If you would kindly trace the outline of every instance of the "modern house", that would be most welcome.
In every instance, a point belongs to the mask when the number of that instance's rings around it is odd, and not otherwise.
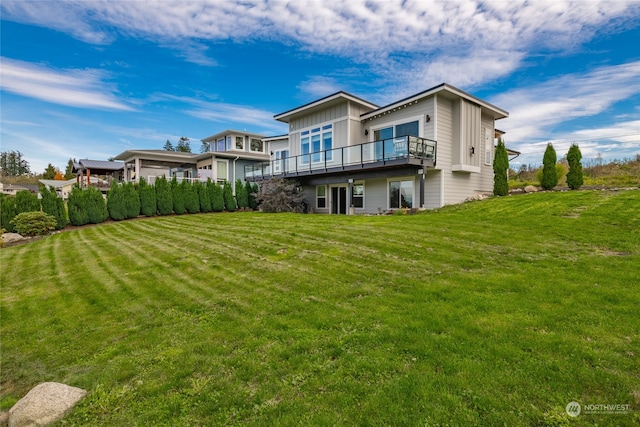
[[[308,206],[313,212],[338,214],[357,213],[376,213],[403,208],[430,209],[461,202],[478,194],[492,192],[495,138],[504,133],[495,128],[496,120],[508,117],[508,112],[444,82],[430,89],[382,107],[342,91],[276,115],[274,119],[289,125],[288,134],[269,137],[236,130],[227,130],[203,139],[210,149],[200,154],[158,150],[127,150],[114,158],[124,161],[124,180],[135,181],[142,177],[152,183],[157,176],[233,182],[237,179],[259,182],[273,177],[297,179],[303,189]]]
[[[309,206],[316,212],[340,214],[350,213],[373,213],[402,208],[435,208],[460,202],[479,193],[490,193],[493,188],[493,162],[496,132],[495,121],[507,117],[508,112],[448,84],[443,84],[382,107],[344,92],[337,93],[277,115],[275,119],[289,124],[289,132],[286,136],[267,138],[271,157],[269,162],[247,166],[246,179],[259,181],[274,176],[297,179],[304,189]]]

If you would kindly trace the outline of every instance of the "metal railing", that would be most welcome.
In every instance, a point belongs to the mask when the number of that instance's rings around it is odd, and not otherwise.
[[[411,136],[403,136],[388,139],[311,153],[245,166],[245,177],[252,179],[281,175],[296,175],[318,173],[357,167],[364,168],[369,167],[373,168],[393,162],[411,159],[428,160],[435,166],[437,141]]]

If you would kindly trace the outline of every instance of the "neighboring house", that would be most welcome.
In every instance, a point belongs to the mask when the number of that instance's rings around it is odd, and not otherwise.
[[[243,131],[227,130],[203,139],[202,142],[208,144],[210,150],[200,154],[161,150],[128,150],[115,156],[115,160],[122,160],[124,164],[124,180],[129,181],[138,181],[141,176],[148,182],[153,183],[157,177],[164,176],[168,179],[175,177],[179,180],[185,179],[205,181],[209,178],[216,182],[222,183],[226,181],[233,182],[237,179],[245,180],[245,166],[268,161],[270,155],[266,154],[264,136]]]
[[[0,182],[0,192],[4,194],[10,195],[14,195],[19,191],[30,191],[30,189],[26,187],[20,185],[10,184],[5,184]]]
[[[76,181],[80,186],[85,187],[90,183],[103,191],[107,191],[110,185],[110,182],[114,180],[118,182],[123,181],[124,167],[124,162],[81,159],[79,161],[74,163],[72,171],[76,174]],[[96,181],[92,180],[92,176],[105,176],[105,180]]]
[[[289,125],[288,134],[268,137],[235,130],[227,130],[203,139],[210,151],[197,154],[158,150],[127,150],[114,158],[124,162],[124,180],[137,181],[141,176],[150,182],[161,176],[204,181],[209,178],[217,182],[241,180],[259,181],[273,177],[294,178],[301,184],[309,207],[313,212],[340,214],[353,213],[376,213],[405,208],[430,209],[461,202],[479,193],[491,193],[493,189],[493,162],[496,138],[504,133],[494,127],[496,120],[508,117],[508,112],[446,83],[382,107],[347,93],[340,92],[276,115],[275,119]]]
[[[68,180],[50,180],[40,179],[39,182],[47,187],[53,187],[55,190],[58,196],[67,201],[68,197],[72,190],[74,185],[77,183],[76,178]]]
[[[274,176],[297,179],[303,187],[309,205],[315,212],[334,213],[374,213],[403,208],[433,208],[458,203],[478,193],[492,193],[495,121],[507,117],[508,112],[448,84],[444,83],[386,106],[380,107],[345,92],[340,92],[277,115],[275,119],[289,124],[289,135],[264,139],[269,145],[270,161],[261,165],[248,165],[246,179],[258,181]]]

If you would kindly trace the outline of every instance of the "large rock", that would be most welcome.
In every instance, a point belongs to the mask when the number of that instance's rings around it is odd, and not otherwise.
[[[532,185],[529,185],[525,187],[524,190],[526,193],[531,193],[536,192],[538,191],[537,187],[536,187]]]
[[[32,389],[9,410],[9,427],[44,426],[59,420],[80,400],[86,395],[86,391],[82,389],[55,382],[46,382],[38,385]]]
[[[11,243],[19,241],[24,240],[23,236],[17,233],[3,233],[1,237],[5,244]]]

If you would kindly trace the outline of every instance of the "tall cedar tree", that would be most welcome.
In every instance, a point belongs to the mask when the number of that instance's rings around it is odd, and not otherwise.
[[[123,183],[122,187],[123,193],[124,203],[126,215],[126,218],[137,218],[140,214],[140,201],[139,196],[135,187],[131,181],[127,183]]]
[[[69,180],[75,177],[75,175],[73,172],[73,165],[74,161],[70,158],[65,169],[64,179]]]
[[[205,183],[198,181],[194,183],[198,196],[200,205],[200,211],[206,213],[211,211],[212,207],[211,200],[208,189]]]
[[[231,212],[235,211],[236,207],[236,201],[232,189],[230,182],[225,181],[223,188],[223,195],[225,207],[227,211]]]
[[[582,158],[581,152],[577,144],[572,144],[568,152],[567,156],[567,160],[569,167],[568,172],[566,176],[567,185],[572,189],[579,189],[583,184],[583,176],[581,160]]]
[[[184,187],[183,188],[185,208],[188,213],[198,213],[200,210],[200,203],[196,188],[187,180],[183,180],[180,185]]]
[[[156,196],[154,187],[146,182],[144,178],[141,178],[139,183],[138,192],[140,200],[140,210],[141,214],[148,217],[156,215],[157,209]]]
[[[244,185],[240,179],[237,179],[235,183],[236,200],[238,208],[243,209],[249,207],[248,194]]]
[[[252,186],[252,188],[253,202],[249,202],[254,204],[251,205],[252,209],[257,209],[259,205],[259,201],[258,199],[260,191],[258,184],[254,182]]]
[[[256,199],[257,194],[253,191],[253,187],[251,183],[247,181],[246,183],[245,181],[245,192],[247,195],[247,199],[248,207],[252,209],[253,210],[255,210],[257,206]]]
[[[494,178],[494,185],[493,194],[499,196],[504,196],[508,194],[508,178],[507,173],[509,166],[507,150],[501,138],[499,138],[495,153],[494,164],[493,162]]]
[[[556,163],[557,159],[556,152],[551,143],[549,143],[545,151],[543,158],[543,165],[541,183],[542,188],[548,190],[553,189],[557,185],[558,181],[558,173],[556,169]]]
[[[48,187],[43,185],[40,190],[41,196],[42,211],[51,216],[56,220],[55,230],[63,229],[67,224],[67,218],[63,200],[57,194],[54,187]]]
[[[25,190],[16,192],[15,203],[16,215],[23,212],[40,211],[40,203],[36,194],[34,194],[27,190]]]
[[[85,192],[76,184],[69,195],[67,203],[69,219],[70,223],[75,226],[80,226],[89,223],[89,220],[85,198]]]
[[[50,163],[49,163],[44,172],[42,175],[42,179],[52,180],[55,178],[56,172],[57,172],[55,167]]]
[[[105,201],[101,191],[94,187],[90,186],[84,190],[85,204],[88,217],[88,222],[92,224],[96,224],[104,222],[109,216]]]
[[[173,211],[173,200],[171,184],[167,180],[164,175],[156,180],[155,185],[154,184],[156,195],[157,211],[159,215],[170,215]]]
[[[15,196],[11,196],[1,193],[0,194],[0,228],[4,229],[8,232],[15,232],[15,227],[11,222],[16,216]]]
[[[186,210],[185,208],[184,195],[184,189],[182,185],[177,181],[176,177],[173,177],[171,183],[173,206],[173,210],[175,214],[180,215],[184,214]]]
[[[212,210],[215,212],[222,212],[225,207],[224,203],[223,188],[216,182],[212,182],[208,185],[210,185],[210,191],[212,202]]]
[[[127,218],[127,211],[125,203],[125,197],[124,188],[115,181],[113,181],[110,189],[107,194],[107,207],[110,218],[116,221],[119,221]]]

